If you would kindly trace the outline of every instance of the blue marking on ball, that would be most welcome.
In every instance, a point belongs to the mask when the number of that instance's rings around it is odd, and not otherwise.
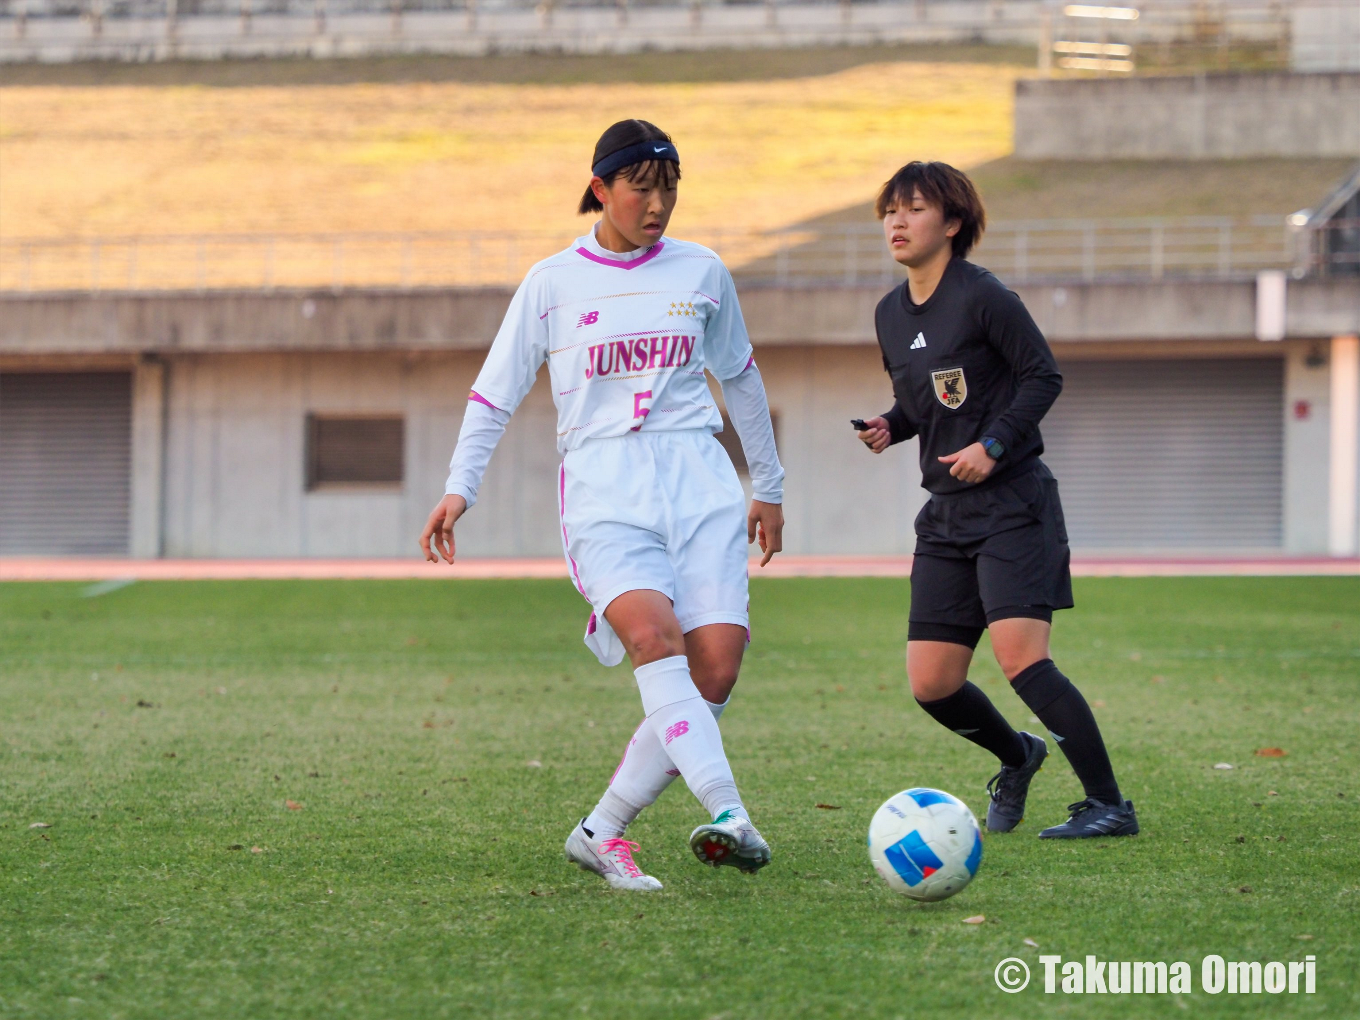
[[[905,791],[905,795],[911,797],[920,807],[924,808],[934,804],[945,803],[955,803],[954,798],[940,791],[924,788],[918,788]]]
[[[980,833],[975,836],[975,842],[965,862],[965,865],[970,875],[975,876],[981,861],[983,849]]]
[[[924,841],[917,830],[914,830],[884,851],[884,856],[897,874],[910,886],[918,885],[926,876],[942,867],[943,863],[934,852]]]

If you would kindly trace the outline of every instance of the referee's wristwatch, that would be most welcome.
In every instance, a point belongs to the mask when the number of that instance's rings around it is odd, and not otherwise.
[[[998,439],[988,436],[984,436],[980,442],[988,456],[994,460],[1000,459],[1005,453],[1005,447]]]

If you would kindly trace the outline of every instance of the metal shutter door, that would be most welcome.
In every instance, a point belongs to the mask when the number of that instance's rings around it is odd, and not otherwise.
[[[91,372],[87,373],[7,373],[0,376],[0,554],[128,554],[131,442],[131,374],[126,372]]]
[[[1206,547],[1278,548],[1282,540],[1283,361],[1279,359],[1217,359],[1213,360],[1071,361],[1061,364],[1065,389],[1042,425],[1047,461],[1057,478],[1073,547],[1141,548]]]

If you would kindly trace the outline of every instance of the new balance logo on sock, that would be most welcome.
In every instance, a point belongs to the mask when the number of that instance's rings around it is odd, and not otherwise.
[[[956,729],[952,731],[961,736],[966,736],[979,732],[978,728],[973,728],[971,729]]]
[[[1055,741],[1059,743],[1063,742],[1064,738],[1050,730],[1050,734],[1054,739]]]
[[[918,333],[916,337],[910,346],[912,350],[925,348],[927,344],[922,331]]]
[[[689,730],[689,724],[687,720],[682,720],[673,724],[666,729],[664,744],[669,745],[673,739],[686,734]]]

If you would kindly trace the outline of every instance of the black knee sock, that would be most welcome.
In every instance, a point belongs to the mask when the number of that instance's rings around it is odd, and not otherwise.
[[[1026,750],[1017,733],[999,712],[981,689],[970,682],[965,682],[962,688],[948,697],[930,702],[917,701],[923,709],[941,724],[996,755],[1005,765],[1021,766],[1026,758]]]
[[[1050,658],[1030,665],[1012,680],[1015,691],[1046,727],[1058,743],[1083,786],[1086,797],[1106,803],[1119,804],[1123,803],[1098,726],[1084,697],[1058,669]]]

